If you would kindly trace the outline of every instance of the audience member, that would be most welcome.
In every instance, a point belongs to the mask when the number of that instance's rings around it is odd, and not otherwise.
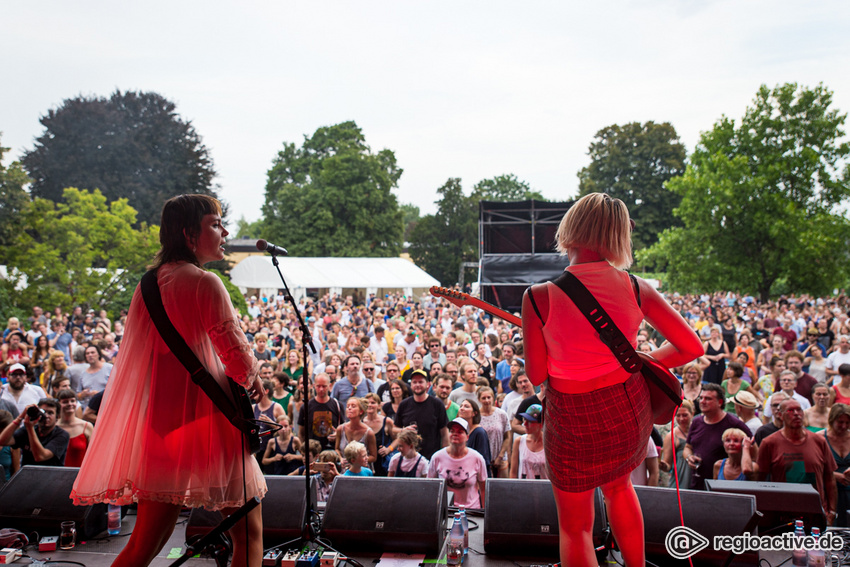
[[[764,439],[758,449],[758,480],[769,480],[773,482],[785,482],[809,484],[815,487],[819,493],[827,521],[827,525],[831,525],[837,514],[837,495],[836,480],[834,475],[837,465],[824,436],[811,433],[803,427],[804,412],[799,402],[795,399],[782,400],[783,427],[780,431]]]

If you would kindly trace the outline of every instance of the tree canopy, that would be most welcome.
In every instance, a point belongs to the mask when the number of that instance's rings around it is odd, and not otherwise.
[[[23,229],[7,252],[13,280],[24,276],[26,285],[10,291],[11,299],[17,306],[28,310],[32,305],[61,306],[66,309],[79,305],[111,309],[113,299],[123,290],[135,287],[139,274],[159,249],[158,227],[143,223],[136,229],[136,212],[124,198],[109,203],[99,191],[90,192],[68,187],[63,193],[63,202],[58,203],[42,198],[34,199],[23,215]]]
[[[411,231],[409,253],[414,262],[444,285],[452,285],[458,281],[460,265],[465,261],[475,261],[478,257],[477,241],[478,201],[464,195],[460,178],[450,178],[437,191],[439,198],[436,202],[438,209],[436,214],[423,216]]]
[[[850,225],[841,211],[850,196],[850,168],[846,161],[850,147],[843,139],[846,116],[832,107],[832,93],[821,84],[812,89],[787,83],[772,89],[762,86],[739,124],[724,115],[701,139],[683,176],[669,180],[667,187],[683,199],[674,213],[684,225],[666,230],[656,244],[638,259],[667,268],[671,286],[684,291],[718,289],[757,293],[764,301],[782,285],[799,292],[826,293],[847,280]]]
[[[590,145],[588,153],[592,162],[579,172],[579,197],[594,192],[606,193],[623,201],[629,209],[630,215],[637,223],[633,235],[633,244],[636,249],[644,248],[656,242],[661,231],[677,224],[676,218],[672,216],[672,211],[679,203],[681,197],[664,187],[664,183],[684,172],[686,151],[673,126],[668,123],[657,124],[651,121],[642,124],[635,122],[622,125],[611,125],[599,131]]]
[[[29,205],[29,196],[24,186],[30,181],[19,162],[12,162],[8,168],[3,165],[3,157],[10,149],[0,146],[0,264],[5,263],[7,250],[14,242],[17,236],[23,228],[23,213]]]
[[[540,193],[531,189],[527,182],[518,179],[516,175],[511,174],[497,176],[479,181],[474,187],[472,193],[471,198],[476,201],[498,201],[502,202],[526,200],[530,199],[545,200]]]
[[[91,190],[99,189],[109,202],[125,197],[138,214],[139,221],[158,224],[162,205],[169,197],[185,193],[199,193],[217,196],[212,183],[215,173],[209,153],[191,123],[179,117],[174,103],[153,92],[121,92],[116,90],[109,98],[80,96],[65,100],[58,109],[51,109],[39,120],[46,130],[35,142],[35,147],[24,154],[21,161],[32,179],[31,195],[56,202],[62,201],[65,187],[76,187]]]
[[[299,147],[292,143],[286,143],[273,162],[266,185],[262,229],[265,238],[286,246],[290,253],[300,256],[367,257],[392,257],[401,254],[403,233],[403,214],[394,191],[403,170],[398,167],[393,152],[387,149],[372,153],[360,128],[352,120],[331,126],[321,127]]]
[[[461,262],[478,261],[478,222],[480,201],[510,201],[534,199],[545,200],[542,196],[514,174],[506,174],[482,180],[475,185],[470,195],[464,195],[460,178],[449,178],[444,185],[437,189],[437,213],[419,218],[409,231],[410,255],[414,262],[445,285],[452,285],[459,280]]]

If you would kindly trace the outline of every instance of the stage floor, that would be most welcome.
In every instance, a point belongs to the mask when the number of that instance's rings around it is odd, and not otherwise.
[[[90,541],[78,542],[75,549],[66,551],[61,550],[42,552],[30,548],[25,552],[31,556],[34,562],[49,561],[57,563],[74,561],[89,567],[106,567],[110,565],[126,544],[135,522],[135,514],[131,511],[125,516],[119,536],[109,536],[104,533]],[[555,557],[536,556],[533,548],[516,550],[514,557],[503,557],[484,554],[483,539],[483,518],[473,518],[480,527],[470,531],[470,553],[464,564],[468,567],[528,567],[532,565],[544,565],[558,561]],[[152,567],[165,567],[172,564],[185,550],[185,531],[188,518],[188,514],[179,519],[170,540],[162,551],[152,563]],[[772,552],[760,554],[760,559],[766,559],[770,565],[776,566],[789,558],[789,554]],[[380,557],[366,554],[353,555],[364,567],[372,567],[381,564]],[[670,567],[678,565],[687,565],[687,561],[677,561],[671,558],[650,557],[649,560],[660,567]],[[215,567],[216,563],[212,557],[197,557],[188,559],[187,565]],[[603,566],[623,564],[618,552],[610,552],[606,560],[599,565]],[[427,565],[441,562],[439,556],[426,556],[424,564]],[[26,565],[28,560],[24,557],[15,564]]]

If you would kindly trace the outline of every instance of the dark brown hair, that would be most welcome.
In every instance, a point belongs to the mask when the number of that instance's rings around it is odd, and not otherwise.
[[[203,217],[208,214],[222,215],[221,205],[218,200],[207,195],[193,194],[176,196],[166,201],[162,209],[160,225],[160,237],[161,249],[157,254],[150,268],[155,269],[167,263],[179,261],[183,261],[199,265],[195,254],[187,244],[187,235],[190,239],[198,236],[200,232]]]

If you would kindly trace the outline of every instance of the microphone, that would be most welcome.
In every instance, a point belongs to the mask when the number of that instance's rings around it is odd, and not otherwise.
[[[259,239],[256,243],[257,249],[261,251],[266,251],[273,255],[277,255],[288,256],[288,253],[286,249],[275,245],[270,243],[263,239]]]

